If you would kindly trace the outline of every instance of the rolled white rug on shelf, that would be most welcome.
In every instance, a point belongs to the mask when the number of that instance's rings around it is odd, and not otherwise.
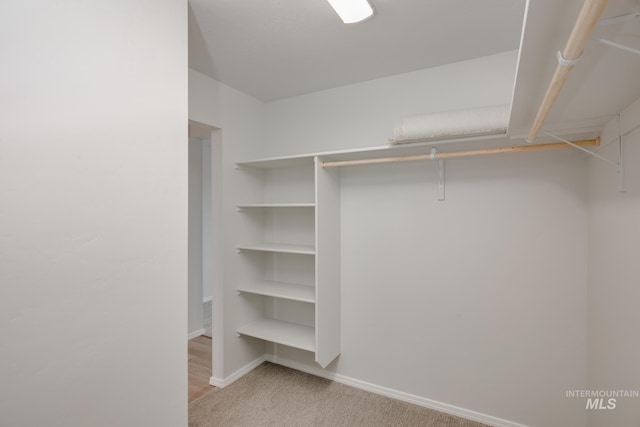
[[[391,144],[397,144],[469,137],[477,136],[505,134],[508,126],[510,105],[501,105],[470,109],[432,113],[402,118],[396,122],[394,130],[394,138],[389,140]]]

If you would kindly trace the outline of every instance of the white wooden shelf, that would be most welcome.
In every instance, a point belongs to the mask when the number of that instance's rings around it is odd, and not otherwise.
[[[237,330],[238,333],[244,335],[308,351],[315,352],[315,328],[277,320],[264,318],[243,326]]]
[[[235,163],[237,167],[252,167],[268,169],[275,168],[289,167],[306,165],[313,166],[314,162],[314,157],[309,155],[304,155],[300,156],[290,156],[267,158],[249,161]]]
[[[303,302],[314,303],[315,301],[315,288],[311,286],[284,283],[269,281],[255,281],[257,282],[247,283],[240,285],[236,288],[238,291],[255,294],[280,298]]]
[[[429,154],[432,146],[450,145],[454,143],[462,149],[498,147],[504,145],[504,141],[509,137],[505,134],[484,136],[466,137],[418,142],[407,144],[390,144],[352,149],[317,152],[288,156],[264,158],[237,162],[236,166],[240,168],[244,166],[268,169],[304,165],[312,165],[316,156],[323,161],[333,161],[367,159],[396,156],[407,156],[423,154]]]
[[[315,203],[261,203],[257,204],[243,204],[237,205],[238,209],[263,208],[311,208],[315,207]]]
[[[260,244],[242,245],[237,246],[237,249],[243,251],[260,251],[264,252],[287,253],[292,254],[315,255],[315,246],[311,245],[296,245],[292,244],[270,243],[258,243]]]

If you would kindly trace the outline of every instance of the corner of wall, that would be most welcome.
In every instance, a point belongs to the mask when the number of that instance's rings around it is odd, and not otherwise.
[[[624,194],[618,191],[618,177],[616,167],[596,159],[589,159],[589,252],[587,386],[589,390],[640,390],[640,375],[637,368],[637,362],[640,358],[640,344],[637,339],[637,326],[640,322],[640,312],[637,308],[637,302],[640,298],[640,289],[637,285],[640,271],[636,255],[640,246],[640,228],[638,224],[640,213],[640,99],[621,112],[619,116],[608,122],[602,134],[603,146],[598,153],[617,162],[621,146],[624,157]],[[636,425],[640,419],[640,398],[614,398],[615,409],[587,410],[587,425],[595,427]],[[622,144],[617,143],[622,134]]]

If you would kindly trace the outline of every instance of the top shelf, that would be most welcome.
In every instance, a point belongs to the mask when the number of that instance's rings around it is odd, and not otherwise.
[[[430,147],[455,144],[458,149],[464,149],[472,147],[479,148],[490,148],[496,146],[503,145],[508,135],[496,135],[465,137],[452,139],[436,140],[406,144],[390,145],[384,145],[352,149],[311,153],[300,155],[287,156],[266,158],[236,163],[237,167],[278,168],[307,165],[313,167],[315,156],[324,161],[332,161],[379,158],[383,157],[428,154]]]
[[[303,156],[295,156],[277,157],[261,159],[252,161],[240,162],[236,164],[239,167],[275,168],[301,166],[314,166],[314,156],[310,155],[305,155]]]
[[[315,203],[260,203],[256,204],[241,204],[237,205],[237,209],[258,208],[311,208],[315,207]]]

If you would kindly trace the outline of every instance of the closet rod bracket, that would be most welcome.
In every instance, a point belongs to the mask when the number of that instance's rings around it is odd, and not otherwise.
[[[435,148],[431,148],[431,152],[430,157],[431,160],[436,160],[437,165],[438,183],[438,201],[445,201],[445,161],[442,159],[436,159],[437,148],[433,147]]]
[[[626,190],[625,186],[624,173],[624,167],[622,161],[622,150],[620,153],[620,161],[617,166],[618,184],[618,191],[623,194]]]
[[[600,43],[626,51],[632,53],[636,55],[640,55],[640,50],[632,47],[603,38],[592,36],[591,39]]]
[[[621,117],[619,113],[616,118],[618,126],[618,140],[619,160],[617,163],[618,186],[618,190],[620,193],[624,193],[626,189],[625,187],[624,170],[624,162],[622,138]]]
[[[617,162],[602,156],[579,145],[555,135],[545,131],[542,131],[542,133],[586,153],[595,158],[599,159],[616,167],[616,172],[618,176],[618,192],[625,192],[624,184],[623,173],[623,156],[621,140],[621,135],[619,138],[619,161]],[[596,146],[599,145],[599,136],[596,140]]]

